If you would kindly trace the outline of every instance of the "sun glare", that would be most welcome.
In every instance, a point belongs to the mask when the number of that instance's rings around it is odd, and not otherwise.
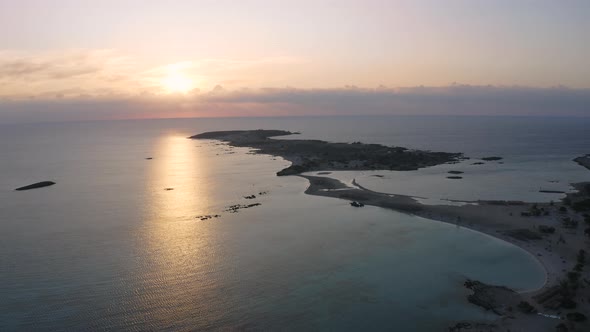
[[[193,81],[188,77],[182,74],[176,73],[171,74],[164,79],[163,84],[164,87],[168,93],[186,93],[193,89]]]

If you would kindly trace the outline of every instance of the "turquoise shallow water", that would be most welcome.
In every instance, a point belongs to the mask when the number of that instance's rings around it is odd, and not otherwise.
[[[237,126],[288,128],[302,126],[301,119],[289,120],[266,119],[243,123],[237,120],[126,121],[109,123],[49,124],[2,128],[0,146],[3,157],[0,173],[0,330],[79,330],[83,329],[170,330],[208,330],[231,329],[264,330],[388,330],[429,331],[443,329],[455,319],[492,317],[466,302],[462,281],[467,277],[523,289],[539,287],[545,278],[541,267],[531,256],[509,244],[468,230],[374,207],[351,208],[346,201],[303,195],[307,182],[297,177],[277,177],[273,174],[288,163],[269,156],[248,154],[248,149],[230,149],[214,142],[186,140],[186,136],[203,131]],[[45,179],[58,182],[52,187],[26,192],[11,191],[18,186]],[[223,211],[230,205],[257,202],[262,204],[233,214]],[[196,216],[221,213],[221,217],[202,221]],[[242,198],[256,193],[255,201]]]

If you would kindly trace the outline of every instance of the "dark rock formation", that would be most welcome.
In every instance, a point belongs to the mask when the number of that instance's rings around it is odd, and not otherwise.
[[[452,170],[447,172],[450,174],[462,174],[465,172],[461,171]]]
[[[572,160],[574,161],[580,165],[590,170],[590,154],[587,154],[587,155],[575,158],[575,159]]]
[[[502,286],[489,285],[475,280],[466,280],[464,286],[474,292],[468,296],[468,301],[485,309],[493,312],[499,315],[503,315],[514,305],[519,302],[519,296],[515,291],[509,288]]]
[[[253,204],[242,205],[238,204],[229,206],[225,211],[227,212],[234,213],[240,212],[238,211],[242,209],[247,209],[252,207],[259,206],[262,204],[260,203],[251,203]]]
[[[210,220],[208,219],[218,218],[222,216],[218,214],[213,214],[215,215],[204,215],[196,216],[196,219],[200,219],[201,221]]]
[[[364,204],[362,202],[352,201],[354,202],[350,202],[350,205],[354,207],[364,207]]]
[[[57,183],[50,181],[44,181],[40,182],[25,186],[14,189],[17,191],[21,191],[35,189],[50,186],[51,186]]]

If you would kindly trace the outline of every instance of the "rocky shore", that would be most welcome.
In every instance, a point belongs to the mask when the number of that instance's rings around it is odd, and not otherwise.
[[[450,153],[415,150],[410,150],[403,147],[390,147],[377,144],[365,144],[360,142],[348,143],[333,143],[317,140],[289,140],[271,139],[273,137],[297,134],[292,132],[279,130],[247,130],[243,131],[224,131],[208,132],[192,136],[191,139],[213,139],[223,141],[234,147],[248,147],[256,149],[256,153],[278,156],[290,161],[292,165],[278,172],[279,176],[299,174],[312,171],[351,170],[414,170],[425,167],[451,162],[455,162],[464,157],[459,153]]]

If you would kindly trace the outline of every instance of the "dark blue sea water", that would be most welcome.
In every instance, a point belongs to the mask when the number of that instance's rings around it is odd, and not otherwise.
[[[545,273],[533,257],[510,244],[464,229],[379,208],[353,209],[345,201],[304,195],[306,181],[296,177],[276,177],[274,173],[289,164],[279,158],[249,154],[248,149],[230,149],[213,141],[189,141],[186,136],[209,130],[272,128],[302,131],[302,138],[383,143],[423,149],[464,152],[473,157],[504,155],[507,165],[521,172],[538,168],[561,174],[563,181],[584,179],[586,170],[570,162],[573,157],[590,152],[590,120],[555,118],[385,117],[291,118],[142,120],[103,122],[31,124],[0,126],[0,330],[306,330],[380,330],[423,331],[442,330],[455,319],[494,318],[466,301],[462,281],[467,277],[527,290],[541,286]],[[24,192],[12,191],[16,187],[43,180],[54,180],[56,186]],[[262,205],[234,213],[224,211],[230,205],[258,202]],[[504,181],[501,173],[511,172],[500,167],[485,173]],[[219,218],[201,220],[198,215],[221,214]],[[255,201],[242,198],[250,194],[257,194]],[[466,181],[460,193],[470,190]]]

